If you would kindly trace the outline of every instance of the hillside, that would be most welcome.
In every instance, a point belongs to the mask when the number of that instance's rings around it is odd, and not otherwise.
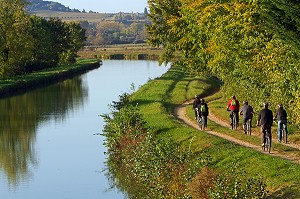
[[[82,12],[77,9],[71,9],[59,3],[51,1],[35,0],[28,0],[29,4],[27,7],[27,11],[32,15],[35,15],[44,18],[58,18],[64,21],[87,21],[91,23],[96,23],[100,21],[107,20],[117,21],[129,25],[133,22],[140,22],[146,20],[146,15],[143,13],[122,13],[122,19],[120,19],[120,13],[100,13],[92,11],[87,12],[83,10]]]
[[[52,11],[67,12],[81,12],[77,9],[70,9],[70,8],[65,6],[60,3],[51,1],[35,0],[28,0],[29,6],[28,4],[27,10],[30,12],[34,12],[40,10],[48,10]]]
[[[99,13],[91,13],[73,12],[69,12],[46,10],[39,10],[35,11],[32,11],[31,14],[34,15],[44,18],[47,18],[45,19],[52,17],[61,19],[63,21],[87,21],[92,23],[101,21],[104,19],[109,19],[113,17],[113,14]]]

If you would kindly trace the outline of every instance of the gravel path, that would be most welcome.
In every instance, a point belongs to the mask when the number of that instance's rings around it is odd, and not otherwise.
[[[175,116],[181,121],[192,127],[196,129],[200,129],[199,128],[196,122],[189,119],[186,115],[186,107],[191,104],[192,104],[192,101],[187,101],[176,108],[174,111]],[[240,145],[243,146],[251,148],[260,152],[269,154],[263,151],[262,152],[261,146],[251,144],[251,143],[241,140],[235,138],[221,133],[209,130],[209,126],[208,128],[205,132],[225,139]],[[298,156],[295,154],[295,150],[291,153],[287,152],[284,154],[279,151],[274,150],[272,147],[271,152],[269,155],[283,158],[291,161],[295,163],[300,164],[300,159],[299,155],[300,151],[300,146],[298,145],[287,144],[287,146],[291,147],[295,149],[296,149]],[[215,115],[210,112],[208,119],[222,126],[230,128],[230,124],[226,122],[221,120]],[[252,135],[255,136],[260,136],[258,135]]]

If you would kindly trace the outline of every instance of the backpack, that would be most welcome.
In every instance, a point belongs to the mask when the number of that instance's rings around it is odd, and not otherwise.
[[[231,106],[236,106],[236,100],[234,98],[231,102]]]
[[[200,112],[206,112],[206,108],[205,104],[201,104],[200,107]]]

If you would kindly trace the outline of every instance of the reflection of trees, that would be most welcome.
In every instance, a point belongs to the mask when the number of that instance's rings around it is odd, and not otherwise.
[[[36,136],[36,128],[43,122],[53,119],[62,121],[66,117],[68,112],[82,106],[87,96],[87,89],[83,83],[81,77],[71,79],[46,87],[40,88],[24,94],[0,100],[0,164],[0,168],[7,176],[8,180],[11,185],[17,185],[18,181],[25,178],[29,174],[31,166],[36,164],[35,152],[34,147]]]

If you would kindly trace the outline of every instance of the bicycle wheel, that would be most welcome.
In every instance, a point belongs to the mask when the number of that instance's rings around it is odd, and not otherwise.
[[[246,123],[246,133],[250,135],[251,135],[251,127],[249,119]]]
[[[233,113],[232,124],[232,129],[235,130],[237,129],[237,120],[236,115],[237,114]]]
[[[267,137],[265,137],[265,141],[263,146],[262,147],[263,150],[266,151],[267,151],[269,147],[268,144],[269,146],[269,141]]]
[[[205,130],[205,119],[203,115],[201,118],[202,122],[201,120],[201,126],[202,126],[201,130]]]
[[[266,136],[265,150],[266,151],[269,153],[270,153],[271,147],[271,140],[269,136]]]
[[[284,126],[283,125],[282,134],[282,139],[285,144],[287,143],[287,136],[286,131]]]
[[[248,130],[250,136],[252,132],[252,130],[251,125],[249,121],[248,126],[249,127]]]
[[[199,116],[197,116],[197,120],[199,128],[202,130],[202,118]]]

